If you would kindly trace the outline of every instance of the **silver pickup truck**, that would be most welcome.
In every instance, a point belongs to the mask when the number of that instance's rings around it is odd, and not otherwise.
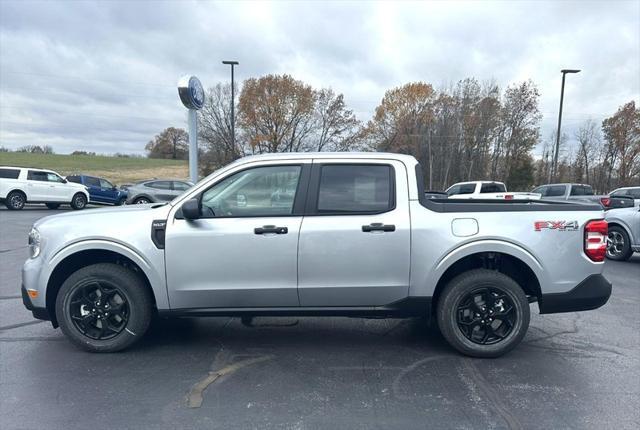
[[[523,338],[529,325],[530,303],[537,302],[541,314],[596,309],[608,301],[612,285],[602,276],[608,227],[600,207],[566,202],[426,199],[420,165],[412,156],[380,153],[293,153],[245,157],[213,173],[170,203],[95,210],[51,216],[38,221],[29,235],[31,257],[24,265],[22,275],[23,302],[36,318],[47,319],[60,328],[74,344],[90,351],[107,352],[124,349],[144,335],[155,312],[161,316],[251,316],[270,315],[387,317],[419,316],[435,320],[444,337],[458,352],[477,357],[496,357],[514,348]]]

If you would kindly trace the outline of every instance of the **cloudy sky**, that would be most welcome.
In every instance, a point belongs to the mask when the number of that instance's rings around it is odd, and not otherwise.
[[[288,73],[317,87],[331,87],[343,95],[360,120],[367,121],[386,90],[410,81],[425,80],[437,88],[470,76],[483,80],[494,79],[501,87],[530,78],[541,88],[542,134],[547,139],[556,124],[562,68],[581,68],[583,73],[568,76],[565,98],[563,131],[571,135],[580,122],[590,118],[599,122],[631,99],[640,104],[640,1],[559,1],[387,2],[223,2],[141,1],[137,2],[27,1],[0,0],[0,146],[15,148],[28,144],[51,145],[58,154],[80,149],[103,153],[142,152],[147,141],[167,126],[186,127],[186,114],[177,97],[176,81],[183,74],[197,74],[205,86],[229,80],[229,68],[219,62],[228,58],[241,62],[236,74],[239,80],[271,73]]]

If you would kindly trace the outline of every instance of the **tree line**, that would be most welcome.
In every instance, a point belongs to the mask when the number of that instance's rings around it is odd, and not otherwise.
[[[484,82],[468,78],[438,90],[426,82],[409,83],[386,92],[372,118],[365,122],[359,121],[342,96],[329,88],[317,89],[288,75],[269,75],[245,80],[236,103],[237,119],[234,140],[231,125],[231,86],[220,83],[207,90],[205,107],[198,113],[200,168],[206,174],[244,155],[274,152],[323,151],[387,151],[414,155],[420,162],[428,189],[443,189],[455,182],[481,179],[505,181],[511,190],[529,190],[536,184],[565,181],[590,183],[601,193],[618,186],[640,183],[640,111],[632,100],[600,124],[590,120],[581,125],[575,136],[578,146],[571,148],[567,145],[568,136],[562,135],[558,167],[552,168],[555,136],[544,141],[540,134],[539,90],[532,81],[519,82],[502,89],[492,81]],[[188,135],[184,129],[167,128],[146,145],[150,157],[184,159],[188,158]],[[533,157],[533,150],[542,141],[542,157]]]

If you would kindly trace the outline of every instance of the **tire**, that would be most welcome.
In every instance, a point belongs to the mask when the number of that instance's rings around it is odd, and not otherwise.
[[[59,208],[60,204],[56,203],[47,203],[46,206],[50,209],[54,210]]]
[[[606,254],[607,258],[617,261],[626,261],[632,256],[633,252],[627,232],[621,226],[612,226],[608,230],[607,249]]]
[[[466,356],[483,358],[498,357],[508,352],[520,343],[527,331],[530,319],[530,310],[527,298],[521,287],[511,278],[499,272],[485,269],[475,269],[457,276],[447,284],[437,303],[437,320],[441,333],[451,346]],[[480,297],[487,300],[476,300]],[[492,307],[489,300],[493,303]]]
[[[87,200],[86,196],[82,193],[76,193],[73,197],[71,203],[70,202],[71,207],[75,210],[81,210],[85,208],[87,204]]]
[[[152,316],[152,296],[144,282],[136,272],[115,264],[101,263],[82,268],[72,274],[63,284],[56,298],[55,308],[58,322],[63,332],[70,341],[80,348],[92,352],[114,352],[122,350],[130,346],[140,339],[148,329]],[[103,298],[107,295],[106,304]],[[109,321],[106,325],[102,321]]]
[[[151,203],[151,200],[145,197],[138,197],[132,202],[135,204],[146,204]]]
[[[25,194],[20,191],[11,191],[7,196],[5,203],[6,207],[10,210],[22,210],[24,207],[26,202],[26,198]]]

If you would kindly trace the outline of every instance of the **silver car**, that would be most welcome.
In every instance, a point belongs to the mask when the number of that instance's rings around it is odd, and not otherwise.
[[[606,213],[606,219],[609,224],[608,232],[607,257],[613,260],[628,260],[634,252],[640,252],[640,207],[630,207],[632,208],[615,209],[611,210]]]
[[[606,250],[607,224],[598,205],[543,201],[426,199],[421,169],[416,159],[407,155],[376,153],[289,153],[246,157],[218,170],[166,205],[139,205],[74,214],[63,214],[38,220],[29,236],[31,257],[23,266],[23,301],[36,317],[53,321],[73,343],[89,351],[108,352],[128,348],[144,334],[154,313],[164,316],[223,316],[294,315],[434,318],[445,339],[461,353],[477,357],[497,357],[514,348],[527,333],[531,302],[537,302],[541,314],[595,309],[607,303],[612,287],[602,274]]]
[[[176,179],[154,179],[139,182],[133,185],[127,186],[128,195],[127,204],[144,204],[170,201],[183,193],[193,186],[192,182]]]

